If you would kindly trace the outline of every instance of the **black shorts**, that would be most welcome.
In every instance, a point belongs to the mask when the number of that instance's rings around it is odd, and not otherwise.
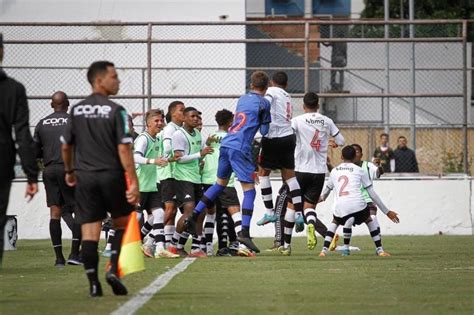
[[[216,201],[217,206],[220,208],[226,209],[233,206],[236,206],[240,207],[240,203],[238,197],[237,190],[233,187],[226,187],[223,192],[219,195]],[[203,193],[213,185],[203,184]]]
[[[145,210],[150,211],[154,209],[161,208],[163,208],[164,204],[161,200],[161,193],[158,191],[154,192],[140,192],[140,205],[137,210]]]
[[[353,213],[350,214],[343,217],[339,217],[333,216],[334,220],[340,225],[344,225],[349,218],[354,217],[354,224],[352,225],[359,225],[367,221],[367,220],[370,216],[370,212],[368,207],[366,207],[366,208],[360,211]]]
[[[324,186],[325,180],[325,174],[315,174],[311,173],[295,172],[298,183],[299,183],[302,195],[305,201],[312,204],[317,204],[318,201]]]
[[[133,210],[133,206],[128,203],[125,196],[126,188],[125,176],[123,171],[115,170],[108,170],[104,171],[76,171],[77,182],[75,192],[75,196],[78,208],[76,212],[79,224],[89,223],[102,220],[107,217],[107,212],[109,212],[112,218],[116,218],[129,215]]]
[[[186,203],[199,201],[203,194],[203,193],[201,184],[197,184],[190,182],[186,181],[182,181],[176,180],[175,182],[176,194],[176,198],[178,207]]]
[[[294,156],[296,144],[296,139],[295,134],[280,138],[262,138],[261,145],[261,149],[259,159],[259,164],[262,168],[269,169],[295,169],[295,160]]]
[[[371,215],[376,215],[377,213],[377,207],[375,203],[371,202],[367,203],[367,208],[368,206]]]
[[[161,199],[163,203],[171,202],[175,202],[176,196],[176,191],[175,184],[176,180],[173,178],[167,178],[169,179],[161,180],[160,184],[161,190]]]
[[[240,204],[237,192],[235,188],[233,187],[226,187],[223,192],[219,195],[218,200],[219,198],[220,206],[223,208],[228,208],[234,206],[240,207]]]
[[[43,173],[43,181],[45,188],[46,192],[47,206],[63,206],[67,205],[73,207],[74,205],[74,189],[66,184],[65,179],[64,164],[53,164],[46,167]]]

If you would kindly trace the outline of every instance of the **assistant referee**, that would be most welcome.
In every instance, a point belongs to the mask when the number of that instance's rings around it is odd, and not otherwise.
[[[78,207],[77,216],[78,222],[82,224],[82,253],[85,270],[89,281],[91,297],[102,296],[102,289],[98,277],[98,244],[100,236],[102,220],[106,217],[108,211],[112,218],[115,234],[112,244],[112,254],[110,260],[110,269],[106,273],[106,280],[116,295],[127,295],[127,290],[118,277],[118,262],[123,234],[133,206],[138,202],[139,198],[138,180],[136,175],[132,149],[133,139],[128,126],[127,113],[123,107],[109,100],[108,96],[117,94],[120,82],[113,63],[106,61],[97,61],[90,65],[87,74],[88,80],[92,87],[93,93],[84,100],[73,106],[70,115],[71,121],[65,133],[61,138],[63,144],[62,151],[66,175],[66,183],[71,186],[76,186],[75,197]],[[126,175],[129,179],[129,184],[127,189]]]

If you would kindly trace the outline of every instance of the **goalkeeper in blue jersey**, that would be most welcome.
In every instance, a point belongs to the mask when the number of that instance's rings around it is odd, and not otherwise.
[[[196,220],[200,213],[207,207],[212,207],[214,201],[226,187],[233,171],[241,184],[244,196],[242,203],[242,229],[238,234],[238,240],[254,252],[260,252],[251,239],[249,229],[254,207],[254,202],[256,194],[254,180],[254,174],[255,166],[252,156],[252,143],[258,130],[263,135],[267,134],[271,120],[270,111],[270,102],[264,98],[265,93],[268,87],[269,79],[267,73],[260,71],[256,71],[251,76],[250,92],[240,97],[236,109],[234,116],[234,121],[227,134],[223,139],[221,143],[216,183],[207,190],[193,211],[193,215],[186,218],[185,222],[187,229],[190,233],[195,233]]]

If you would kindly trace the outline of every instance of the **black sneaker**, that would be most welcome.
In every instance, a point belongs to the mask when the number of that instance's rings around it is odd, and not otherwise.
[[[196,233],[196,220],[192,214],[191,216],[189,216],[184,220],[185,230],[189,233],[193,235],[197,234]]]
[[[250,237],[248,231],[244,230],[243,230],[238,233],[238,241],[243,244],[250,249],[256,253],[260,253],[260,251],[258,247],[254,244],[252,239]]]
[[[228,248],[229,248],[229,252],[231,256],[238,256],[239,247],[239,243],[240,242],[236,241],[230,244]]]
[[[128,293],[127,289],[116,274],[109,272],[107,272],[105,277],[107,282],[112,288],[114,294],[117,295],[127,295]]]
[[[75,266],[83,265],[83,263],[80,257],[77,255],[70,254],[68,258],[67,263],[69,265],[77,265]]]
[[[60,259],[56,259],[55,263],[55,267],[59,268],[60,269],[64,268],[66,264],[65,259],[63,258],[58,258]]]
[[[101,285],[98,281],[97,283],[94,283],[90,284],[90,297],[99,297],[103,296],[102,287],[101,289]]]
[[[216,256],[232,256],[231,251],[228,247],[224,247],[220,249],[219,249],[216,254]]]

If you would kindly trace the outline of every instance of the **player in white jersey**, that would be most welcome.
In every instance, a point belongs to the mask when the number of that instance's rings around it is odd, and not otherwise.
[[[329,245],[339,225],[343,225],[344,241],[344,246],[343,255],[350,255],[349,245],[352,232],[352,226],[364,223],[368,226],[370,234],[376,246],[376,254],[379,256],[391,256],[384,251],[379,233],[377,227],[371,218],[369,209],[361,191],[361,186],[365,188],[372,199],[382,211],[395,223],[399,223],[399,219],[397,213],[388,209],[373,189],[372,183],[367,174],[362,168],[353,163],[356,153],[353,146],[345,146],[342,151],[342,156],[343,162],[332,170],[327,184],[321,197],[321,201],[325,200],[332,189],[335,193],[335,200],[332,206],[333,214],[333,220],[328,229],[322,251],[319,256],[323,257],[327,254]]]
[[[164,227],[166,243],[168,246],[175,231],[175,218],[177,213],[175,180],[173,173],[175,165],[175,162],[171,162],[167,166],[160,170],[160,179],[162,200],[165,205],[165,227]],[[167,125],[163,130],[161,135],[163,144],[162,157],[167,158],[172,160],[173,156],[172,143],[172,139],[174,132],[180,128],[184,121],[184,112],[185,106],[183,102],[179,101],[174,101],[169,104],[167,116],[170,120]]]
[[[304,114],[292,119],[291,124],[296,136],[295,165],[296,177],[300,186],[304,202],[304,214],[307,225],[307,245],[308,249],[314,249],[316,245],[317,241],[315,234],[316,226],[319,233],[323,236],[325,236],[327,229],[320,221],[316,225],[317,219],[315,209],[324,184],[325,176],[327,169],[327,153],[329,146],[334,148],[340,145],[344,145],[344,139],[339,130],[331,119],[319,113],[319,99],[316,93],[312,92],[305,93],[303,101]],[[284,235],[285,241],[280,251],[283,255],[288,255],[291,251],[290,245],[292,229],[295,221],[294,212],[290,210],[286,212],[284,222],[285,229]]]
[[[180,255],[175,255],[167,251],[164,247],[165,243],[164,226],[164,213],[163,204],[161,200],[161,190],[157,183],[157,166],[165,167],[168,163],[167,159],[160,157],[160,141],[156,136],[161,130],[164,124],[164,115],[162,111],[158,109],[151,109],[145,115],[145,120],[147,129],[137,137],[134,143],[134,158],[136,165],[136,170],[139,181],[140,195],[140,211],[146,210],[150,217],[153,216],[151,235],[143,245],[142,248],[145,255],[149,257],[177,258]]]
[[[261,150],[259,160],[259,177],[262,196],[265,206],[266,212],[263,218],[256,223],[262,225],[277,221],[277,217],[274,212],[271,184],[269,176],[272,169],[280,169],[283,179],[289,187],[289,194],[297,214],[296,225],[297,231],[302,231],[304,226],[302,196],[298,182],[295,175],[294,168],[295,137],[291,126],[292,110],[292,104],[290,95],[285,91],[288,81],[288,75],[284,72],[277,72],[272,76],[271,86],[267,89],[265,97],[271,102],[271,121],[268,134],[263,137],[261,143]]]

